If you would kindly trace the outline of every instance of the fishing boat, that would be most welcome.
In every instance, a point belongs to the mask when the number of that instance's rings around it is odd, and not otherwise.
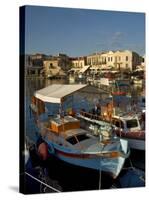
[[[144,113],[143,113],[140,115],[139,115],[132,113],[122,113],[118,115],[113,115],[112,112],[112,107],[110,111],[109,105],[106,112],[105,108],[104,111],[104,115],[100,115],[84,112],[82,110],[79,116],[79,117],[87,120],[90,119],[94,122],[102,123],[107,123],[112,124],[116,134],[120,137],[127,140],[130,147],[130,148],[140,150],[145,150],[145,120]]]
[[[139,104],[139,101],[135,104],[136,103],[132,104],[132,102],[129,106],[129,102],[127,105],[128,100],[124,106],[125,107],[126,105],[126,111],[123,111],[125,110],[124,108],[121,112],[121,108],[115,115],[115,111],[113,112],[112,117],[112,124],[115,125],[115,128],[117,135],[128,140],[128,145],[129,143],[130,148],[140,150],[145,150],[145,104]],[[121,104],[123,104],[122,102]],[[131,101],[131,98],[130,99]]]
[[[116,127],[116,131],[117,135],[128,140],[129,146],[134,149],[141,150],[145,150],[145,130],[142,130],[145,128],[141,127],[141,125],[138,116],[135,114],[126,114],[128,115],[118,116],[113,117],[112,122]]]
[[[102,126],[102,128],[98,129],[98,134],[92,134],[92,131],[81,126],[80,120],[76,117],[77,113],[75,111],[67,112],[67,105],[73,102],[73,95],[77,92],[82,90],[89,86],[81,84],[79,85],[64,85],[54,84],[40,90],[36,91],[32,99],[31,107],[34,117],[37,128],[40,136],[44,142],[38,151],[45,160],[48,157],[44,155],[52,155],[65,162],[74,165],[78,166],[92,169],[105,172],[109,174],[114,178],[118,176],[124,164],[125,160],[129,155],[128,142],[121,138],[121,139],[112,133],[112,129],[107,129],[106,126]],[[71,102],[67,103],[67,99],[71,100]],[[55,105],[56,109],[52,111]]]

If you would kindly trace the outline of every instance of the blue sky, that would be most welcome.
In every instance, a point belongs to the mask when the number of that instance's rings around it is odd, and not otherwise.
[[[25,37],[26,51],[27,54],[42,53],[49,55],[56,55],[59,53],[65,53],[70,56],[79,56],[88,55],[95,52],[109,50],[121,50],[126,49],[135,51],[141,55],[144,55],[145,51],[145,17],[144,13],[121,12],[115,11],[106,11],[98,10],[80,9],[58,8],[35,6],[27,6],[26,9]]]

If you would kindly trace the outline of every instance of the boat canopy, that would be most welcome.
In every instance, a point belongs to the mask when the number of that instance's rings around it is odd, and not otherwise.
[[[34,96],[39,99],[45,102],[54,103],[61,103],[63,98],[76,92],[86,87],[88,85],[84,84],[75,84],[71,85],[65,84],[54,84],[39,90],[35,92]]]

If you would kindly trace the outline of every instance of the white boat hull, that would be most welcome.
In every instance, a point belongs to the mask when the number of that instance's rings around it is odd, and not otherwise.
[[[127,141],[128,139],[128,144],[130,148],[140,150],[145,150],[145,140],[133,139],[128,138]]]
[[[125,158],[117,157],[119,158],[100,158],[102,157],[92,159],[88,158],[78,158],[70,157],[59,154],[56,155],[59,159],[71,164],[78,166],[79,166],[96,170],[103,171],[108,173],[114,178],[116,178],[119,174],[124,164],[125,160]]]
[[[109,156],[110,152],[107,152],[107,154],[101,153],[103,152],[88,153],[84,153],[75,151],[71,151],[64,147],[65,146],[59,146],[58,144],[50,143],[48,141],[49,153],[50,153],[57,157],[57,158],[70,164],[83,167],[106,172],[110,174],[113,178],[116,178],[119,174],[121,170],[123,167],[126,157],[130,156],[129,155],[128,148],[128,143],[126,140],[120,139],[121,147],[123,154],[116,156],[112,156],[114,157]],[[116,151],[111,151],[111,153],[115,152]],[[118,153],[120,153],[119,150]]]

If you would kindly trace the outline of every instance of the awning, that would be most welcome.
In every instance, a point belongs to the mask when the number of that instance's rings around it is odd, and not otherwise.
[[[81,69],[79,72],[80,73],[84,73],[90,66],[91,65],[87,65],[82,68]]]
[[[45,88],[39,90],[35,92],[34,96],[39,99],[45,102],[56,103],[61,103],[62,98],[66,97],[67,96],[72,94],[73,93],[78,91],[87,86],[86,84],[80,84],[66,85],[58,84],[54,84],[52,85],[51,85]]]
[[[97,66],[93,66],[89,68],[92,70],[96,70],[101,69]]]
[[[75,72],[79,72],[80,70],[80,68],[72,68],[67,72],[71,72],[71,71]]]

